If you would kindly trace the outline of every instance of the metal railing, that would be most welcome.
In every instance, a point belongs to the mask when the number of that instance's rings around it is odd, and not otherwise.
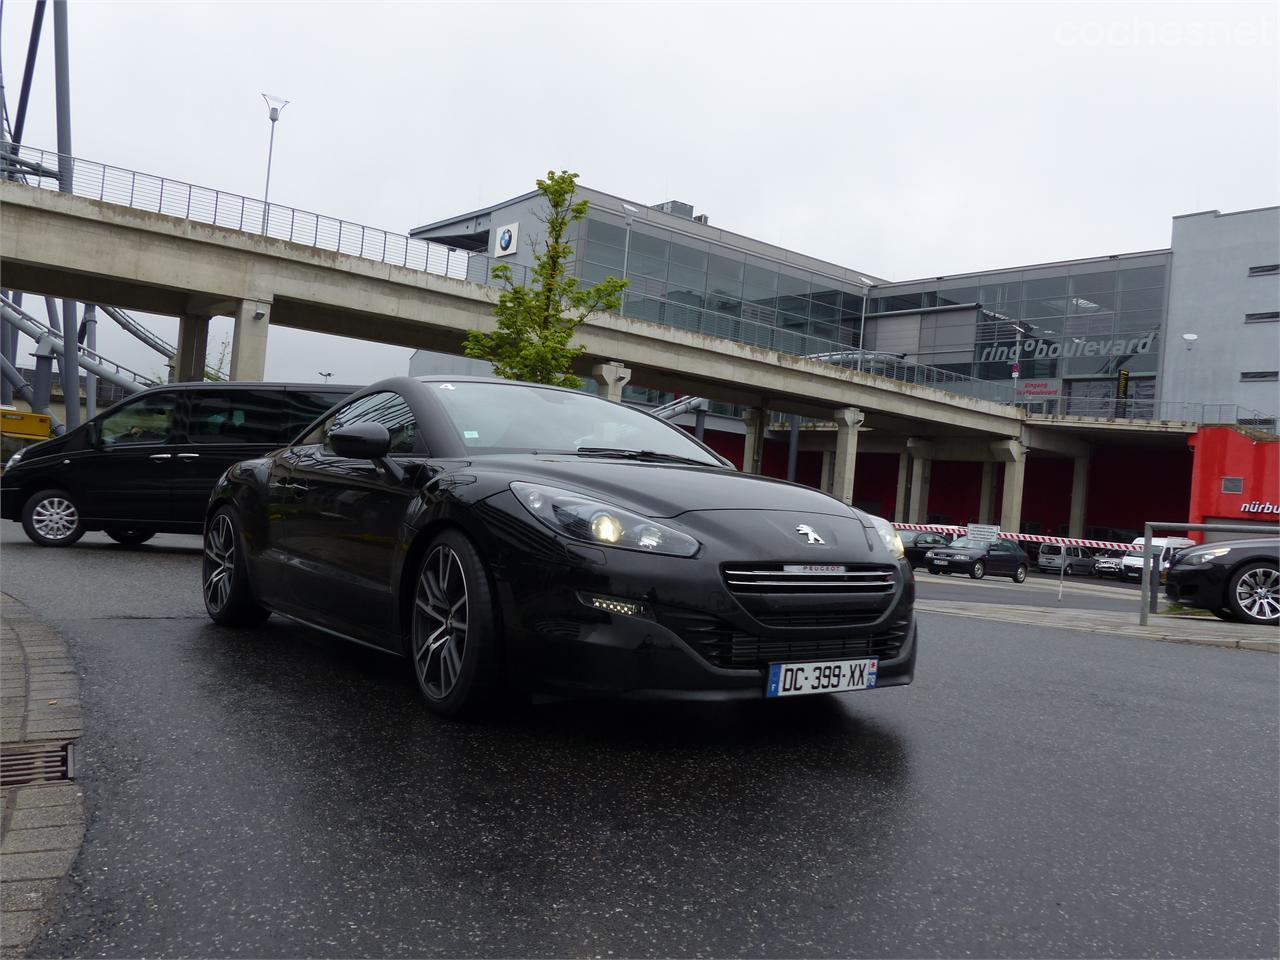
[[[1252,426],[1274,432],[1277,425],[1277,416],[1229,403],[1207,403],[1184,401],[1160,401],[1137,399],[1120,400],[1112,398],[1063,397],[1055,400],[1019,401],[1019,405],[1028,408],[1028,416],[1035,418],[1079,417],[1093,419],[1183,422],[1201,425],[1223,424]]]

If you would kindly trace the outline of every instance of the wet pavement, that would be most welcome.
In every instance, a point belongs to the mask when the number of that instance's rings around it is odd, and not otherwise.
[[[923,614],[919,677],[912,687],[742,705],[545,704],[474,725],[437,720],[424,711],[402,663],[278,619],[244,633],[215,627],[201,617],[193,539],[169,538],[135,552],[96,542],[66,552],[32,548],[4,526],[4,585],[63,632],[80,669],[86,732],[79,759],[90,820],[63,914],[35,945],[35,956],[1145,956],[1276,956],[1280,892],[1276,763],[1280,684],[1273,656]]]

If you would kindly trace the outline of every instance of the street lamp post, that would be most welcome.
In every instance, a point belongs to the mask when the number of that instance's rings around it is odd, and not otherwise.
[[[271,125],[268,158],[264,191],[264,204],[262,234],[266,236],[269,223],[269,191],[273,151],[275,126],[283,109],[288,105],[289,101],[262,92],[261,94],[268,107],[268,114]]]
[[[329,381],[329,379],[333,376],[333,372],[318,372],[318,375],[322,377],[326,386]]]

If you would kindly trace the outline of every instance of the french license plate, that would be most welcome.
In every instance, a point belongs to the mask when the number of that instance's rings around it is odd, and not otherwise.
[[[777,697],[870,689],[876,687],[878,658],[856,660],[801,663],[775,663],[770,665],[766,693],[766,697]]]

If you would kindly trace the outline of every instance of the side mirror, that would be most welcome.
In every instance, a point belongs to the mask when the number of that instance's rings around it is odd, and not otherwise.
[[[346,458],[380,461],[388,456],[391,442],[389,432],[383,424],[367,422],[338,427],[328,434],[327,443],[338,456]]]
[[[102,449],[102,440],[100,426],[97,421],[89,421],[86,425],[86,431],[88,442],[91,448],[96,449]]]

